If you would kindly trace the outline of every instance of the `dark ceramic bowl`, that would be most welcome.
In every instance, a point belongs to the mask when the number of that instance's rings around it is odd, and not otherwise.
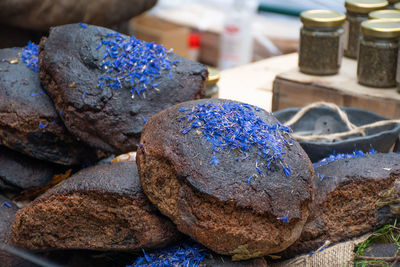
[[[355,149],[367,152],[372,148],[379,152],[388,152],[394,144],[400,133],[400,124],[392,124],[386,126],[365,130],[366,136],[361,136],[361,134],[353,135],[338,140],[326,141],[301,141],[299,142],[310,158],[313,163],[334,153],[352,153]],[[323,107],[318,107],[309,111],[296,123],[292,127],[293,132],[297,134],[302,133],[317,135],[345,132],[349,130],[344,122],[343,122],[337,112],[329,108]],[[341,107],[347,114],[348,118],[354,125],[359,126],[388,119],[370,111],[355,108]],[[294,116],[300,108],[290,108],[283,110],[277,111],[273,113],[279,121],[283,124]]]

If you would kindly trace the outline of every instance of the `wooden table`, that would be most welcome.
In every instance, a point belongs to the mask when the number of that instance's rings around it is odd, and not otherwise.
[[[294,53],[281,56],[273,57],[240,67],[227,70],[221,72],[221,78],[218,84],[219,88],[219,98],[241,101],[258,106],[271,112],[273,82],[276,76],[280,73],[288,71],[297,65],[297,54]]]
[[[297,64],[298,53],[285,55],[271,58],[233,69],[228,70],[221,72],[221,79],[219,83],[220,91],[219,97],[229,99],[236,100],[259,106],[269,111],[274,111],[291,107],[300,107],[318,101],[323,101],[332,102],[339,105],[351,107],[355,107],[370,110],[388,118],[400,118],[400,95],[395,88],[386,89],[372,88],[360,85],[357,82],[356,72],[357,64],[355,60],[343,58],[342,66],[338,75],[328,76],[314,76],[304,74],[298,71]]]

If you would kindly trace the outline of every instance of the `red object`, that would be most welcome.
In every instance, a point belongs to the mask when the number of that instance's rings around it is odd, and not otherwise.
[[[200,35],[199,33],[190,33],[188,37],[189,47],[190,48],[199,48],[201,44],[201,40]]]
[[[236,26],[229,25],[225,26],[225,29],[228,34],[233,34],[238,32],[241,30]]]

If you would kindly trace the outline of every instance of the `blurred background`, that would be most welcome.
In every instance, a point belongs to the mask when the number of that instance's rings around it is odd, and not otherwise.
[[[188,1],[180,0],[159,0],[155,7],[146,14],[133,20],[130,32],[147,41],[159,41],[169,48],[174,48],[175,52],[184,56],[221,69],[227,69],[270,57],[294,52],[298,50],[299,30],[301,26],[299,16],[302,11],[310,9],[330,9],[345,12],[344,5],[344,0],[333,0],[329,1],[319,0],[309,0],[301,1],[289,0],[285,1],[275,0],[249,0],[245,1],[239,0],[192,0]],[[152,40],[145,33],[151,29],[157,30],[156,24],[160,26],[159,40],[154,36]],[[170,23],[171,39],[169,39],[165,31],[165,22]],[[181,40],[172,37],[172,31],[182,31]],[[184,46],[184,32],[186,28],[188,43]],[[237,28],[241,30],[234,36],[231,28]]]
[[[38,43],[42,35],[46,35],[50,27],[63,24],[81,22],[109,27],[130,35],[136,35],[138,38],[162,44],[168,48],[173,48],[175,52],[181,55],[221,69],[227,69],[265,58],[297,51],[298,45],[300,22],[298,17],[301,11],[309,9],[330,9],[344,12],[344,0],[305,0],[301,1],[291,0],[282,1],[278,0],[124,0],[89,0],[85,1],[73,0],[1,0],[0,5],[0,48],[23,46],[30,40]]]

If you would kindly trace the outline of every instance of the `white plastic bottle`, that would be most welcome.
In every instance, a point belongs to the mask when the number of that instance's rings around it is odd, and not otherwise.
[[[252,26],[252,20],[258,7],[258,0],[233,0],[231,7],[228,11],[225,21],[223,31],[221,37],[220,49],[219,66],[220,69],[226,69],[231,68],[249,63],[252,59],[253,49]]]

